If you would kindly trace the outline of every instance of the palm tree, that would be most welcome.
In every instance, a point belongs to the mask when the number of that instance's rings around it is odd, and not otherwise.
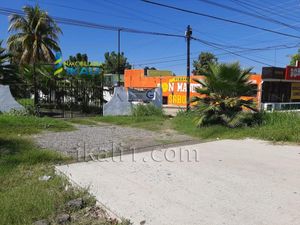
[[[247,113],[243,112],[243,109],[248,109],[253,112],[257,111],[254,105],[253,98],[245,100],[241,96],[254,96],[257,90],[256,85],[252,84],[249,79],[251,69],[242,70],[239,63],[233,63],[231,64],[210,64],[204,81],[196,80],[203,87],[195,89],[199,95],[191,100],[196,103],[195,110],[197,113],[197,125],[200,126],[210,124],[222,124],[231,127],[235,127],[251,123],[251,118],[256,115],[253,113]]]
[[[33,65],[33,76],[35,106],[38,104],[38,92],[37,85],[36,72],[35,68],[37,63],[51,63],[56,59],[52,51],[60,51],[58,43],[58,35],[62,33],[61,29],[57,25],[55,21],[48,15],[48,13],[41,9],[36,5],[35,7],[27,6],[23,6],[24,15],[20,15],[14,14],[10,16],[10,21],[9,32],[13,33],[9,38],[7,42],[8,48],[14,54],[15,58],[14,61],[19,63],[21,65]]]
[[[0,79],[1,83],[8,83],[9,81],[14,79],[15,71],[15,70],[14,66],[10,64],[11,56],[11,55],[7,53],[5,49],[2,46],[2,42],[4,41],[0,41]]]
[[[11,52],[16,53],[17,61],[21,64],[35,64],[39,62],[52,62],[56,59],[52,51],[60,51],[58,43],[58,35],[62,33],[61,29],[57,25],[55,21],[48,15],[48,13],[42,10],[37,6],[33,7],[29,6],[23,6],[24,15],[20,15],[14,14],[10,16],[10,21],[9,32],[13,33],[9,38],[7,42],[8,48]]]

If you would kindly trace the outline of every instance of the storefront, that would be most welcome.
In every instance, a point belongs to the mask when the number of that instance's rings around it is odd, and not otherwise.
[[[267,110],[295,110],[300,109],[300,68],[293,66],[287,66],[286,68],[274,67],[264,67],[262,70],[262,92],[261,103],[262,109]]]

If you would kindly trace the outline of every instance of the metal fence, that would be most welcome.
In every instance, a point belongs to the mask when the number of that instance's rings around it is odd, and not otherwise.
[[[103,95],[103,84],[101,80],[96,78],[91,78],[73,79],[67,78],[69,79],[53,79],[45,81],[37,81],[36,87],[38,96],[37,100],[34,105],[33,101],[24,101],[24,99],[30,99],[34,98],[35,89],[33,84],[23,83],[10,83],[10,88],[13,96],[18,100],[23,99],[21,100],[24,106],[29,109],[31,107],[37,115],[44,116],[44,115],[56,117],[70,117],[86,115],[103,115],[103,106],[104,102]]]

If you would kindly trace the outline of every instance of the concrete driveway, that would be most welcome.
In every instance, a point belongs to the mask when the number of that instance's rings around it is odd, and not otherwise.
[[[141,153],[111,158],[106,161],[71,164],[57,167],[59,171],[65,174],[73,181],[83,187],[89,187],[91,193],[95,195],[97,200],[118,216],[130,219],[134,224],[138,224],[142,221],[146,221],[146,225],[266,225],[300,225],[300,147],[294,146],[273,145],[266,142],[254,140],[224,140],[187,146]]]

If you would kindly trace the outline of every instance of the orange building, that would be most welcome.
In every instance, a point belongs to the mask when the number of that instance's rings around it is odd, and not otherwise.
[[[125,70],[124,79],[124,84],[126,88],[145,89],[149,89],[157,87],[161,87],[163,94],[163,104],[173,106],[186,106],[186,96],[187,84],[186,86],[187,76],[145,76],[143,69],[134,69],[132,70]],[[200,84],[194,81],[194,79],[204,79],[204,76],[191,76],[190,83],[190,94],[191,98],[197,95],[195,89],[201,86]],[[260,75],[251,75],[250,80],[258,86],[257,98],[258,103],[261,95],[260,93],[262,80]]]

